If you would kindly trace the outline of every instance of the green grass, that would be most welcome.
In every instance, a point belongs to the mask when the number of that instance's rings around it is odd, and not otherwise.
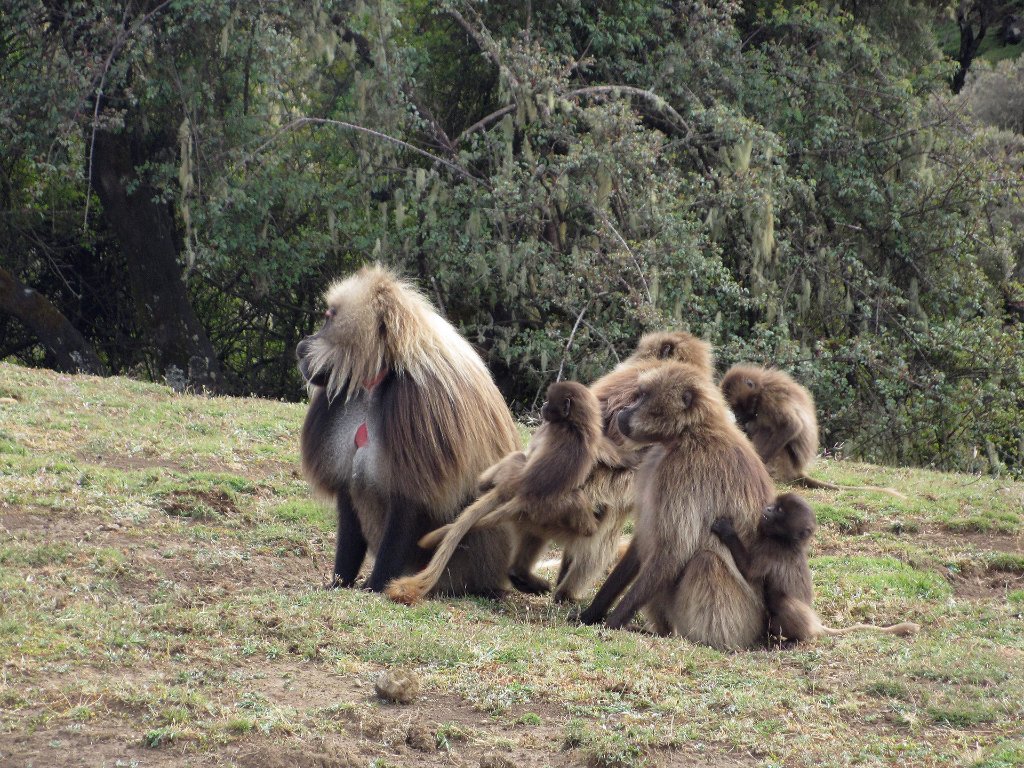
[[[226,763],[253,752],[289,765],[305,754],[335,754],[334,763],[416,765],[423,761],[405,742],[408,727],[422,725],[443,754],[428,761],[478,765],[490,754],[517,764],[636,766],[664,764],[1001,766],[1020,764],[1024,681],[1024,567],[1020,547],[1024,486],[1001,479],[822,460],[812,474],[834,482],[898,487],[909,499],[862,491],[803,491],[821,521],[812,557],[817,609],[827,623],[918,621],[925,629],[912,639],[860,633],[791,648],[727,654],[672,638],[578,626],[565,608],[541,598],[435,600],[410,609],[357,590],[322,590],[333,559],[334,519],[297,474],[302,405],[246,399],[188,397],[132,380],[66,376],[0,364],[0,388],[19,402],[0,406],[0,722],[0,755],[26,743],[38,765],[60,762],[69,732],[91,743],[120,745],[126,761],[149,762],[149,748],[179,762]],[[372,694],[375,676],[388,667],[412,668],[422,679],[423,698],[408,707],[385,706]]]

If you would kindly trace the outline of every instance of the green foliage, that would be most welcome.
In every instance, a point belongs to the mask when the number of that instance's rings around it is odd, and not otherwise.
[[[594,4],[568,0],[523,6],[466,0],[350,3],[323,0],[305,8],[217,2],[173,3],[123,21],[120,5],[73,3],[59,19],[33,1],[0,12],[18,45],[0,55],[0,129],[5,147],[0,245],[20,279],[42,291],[82,330],[112,370],[154,376],[152,342],[138,326],[120,252],[97,214],[88,172],[94,124],[142,130],[154,147],[139,176],[175,205],[189,294],[236,391],[299,398],[302,392],[291,358],[295,343],[316,326],[318,296],[329,280],[372,258],[406,271],[479,348],[514,407],[528,409],[555,375],[590,380],[628,353],[640,332],[657,327],[684,327],[714,342],[722,366],[741,360],[775,364],[793,371],[816,395],[827,450],[874,461],[1019,474],[1024,466],[1023,373],[1024,242],[1019,214],[1021,147],[1011,137],[978,128],[947,96],[951,63],[938,52],[930,3],[671,3],[655,0]],[[1014,128],[1020,68],[1003,67],[998,105],[970,95],[975,115]],[[37,364],[46,358],[15,320],[0,316],[12,342],[3,352]]]

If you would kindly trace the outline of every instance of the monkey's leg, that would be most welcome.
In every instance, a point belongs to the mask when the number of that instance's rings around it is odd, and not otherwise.
[[[584,624],[592,625],[601,622],[606,615],[611,605],[615,600],[637,575],[640,569],[640,558],[634,539],[595,597],[591,604],[580,616],[580,621]]]
[[[613,507],[599,516],[599,528],[593,536],[573,540],[565,544],[561,568],[553,598],[557,602],[575,602],[580,600],[586,592],[606,569],[614,557],[622,525],[629,512],[629,507]]]
[[[383,592],[386,586],[395,578],[402,575],[406,565],[412,558],[417,537],[417,508],[411,502],[393,496],[389,500],[389,510],[383,538],[376,556],[373,570],[365,587],[375,592]]]
[[[770,428],[764,428],[756,429],[750,437],[755,449],[762,459],[763,463],[767,465],[775,459],[777,454],[791,441],[799,434],[801,426],[796,423],[788,421],[780,425],[774,425]]]
[[[495,489],[485,494],[464,510],[450,527],[445,526],[446,530],[427,566],[417,574],[396,579],[387,586],[386,593],[389,598],[396,602],[412,605],[420,601],[441,579],[449,562],[465,537],[480,519],[495,509],[499,502],[499,492]],[[420,539],[420,546],[430,546],[425,543],[434,535],[429,534]]]
[[[754,589],[724,558],[709,550],[697,551],[687,564],[680,581],[674,591],[675,598],[672,604],[670,618],[675,632],[692,641],[723,650],[732,650],[755,647],[765,637],[765,606],[761,589]]]
[[[721,523],[717,519],[712,526],[712,531],[728,549],[740,573],[749,581],[751,561],[748,550],[738,536],[731,522]]]
[[[350,587],[354,582],[365,558],[367,543],[347,489],[342,487],[337,493],[337,501],[338,521],[336,551],[333,573],[332,587]]]
[[[677,574],[673,573],[670,578],[666,578],[666,574],[671,572],[672,565],[668,563],[648,562],[645,567],[640,570],[637,577],[619,603],[609,616],[606,622],[607,626],[612,629],[620,629],[630,622],[637,612],[651,601],[657,595],[670,589],[676,580]]]
[[[520,531],[513,561],[509,569],[509,577],[514,587],[519,591],[530,594],[544,594],[551,590],[550,584],[545,580],[532,572],[533,567],[547,543],[545,539],[525,531]]]

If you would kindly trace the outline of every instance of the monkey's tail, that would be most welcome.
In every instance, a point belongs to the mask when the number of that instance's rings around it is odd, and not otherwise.
[[[478,521],[494,510],[501,500],[496,491],[492,490],[485,494],[464,510],[454,522],[442,527],[420,539],[419,545],[426,548],[432,545],[431,541],[439,541],[437,549],[426,567],[416,574],[392,580],[385,589],[386,596],[395,602],[411,605],[417,604],[437,583],[443,575],[448,563],[464,537],[473,529]],[[437,539],[435,534],[440,534],[441,538]]]
[[[901,499],[907,499],[907,496],[893,488],[866,485],[858,486],[839,485],[815,479],[805,475],[791,480],[792,484],[814,489],[841,490],[860,490],[881,492],[889,494]]]
[[[860,631],[873,631],[897,635],[906,636],[915,634],[920,631],[921,627],[917,624],[912,622],[903,622],[889,626],[879,626],[868,624],[859,623],[841,628],[833,628],[822,625],[821,630],[823,634],[835,636]]]

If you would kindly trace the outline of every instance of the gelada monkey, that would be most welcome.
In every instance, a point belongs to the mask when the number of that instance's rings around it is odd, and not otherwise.
[[[598,505],[599,528],[592,536],[577,538],[565,544],[553,598],[557,602],[579,601],[611,563],[619,546],[622,527],[633,510],[633,467],[615,468],[599,462],[587,484],[588,495],[595,499]],[[590,389],[600,402],[603,427],[606,435],[617,445],[624,460],[634,465],[639,464],[645,448],[625,441],[618,429],[617,418],[620,411],[635,401],[637,384],[640,375],[665,363],[674,361],[688,363],[706,372],[710,379],[713,369],[712,345],[686,332],[678,331],[659,331],[643,334],[632,354],[609,372],[591,384]]]
[[[818,429],[813,398],[810,392],[783,371],[750,365],[735,365],[727,371],[720,384],[723,393],[738,422],[749,437],[773,478],[782,483],[798,483],[811,488],[881,491],[902,498],[907,498],[894,489],[871,486],[840,486],[807,477],[806,471],[818,452]]]
[[[808,548],[817,526],[815,516],[809,505],[796,494],[788,493],[779,496],[763,513],[758,525],[757,534],[749,548],[745,546],[736,532],[729,517],[719,517],[712,523],[711,530],[728,547],[739,570],[755,589],[763,589],[765,603],[769,616],[769,635],[780,640],[801,641],[812,639],[822,634],[837,635],[866,630],[903,635],[915,634],[920,629],[919,625],[909,622],[883,627],[860,623],[836,629],[825,626],[812,608],[813,593],[811,572],[808,563]]]
[[[509,522],[517,529],[521,541],[539,540],[542,545],[552,539],[561,542],[592,535],[598,527],[593,505],[583,488],[597,461],[615,464],[619,461],[617,449],[602,435],[598,402],[587,388],[575,382],[558,382],[549,386],[542,412],[544,422],[534,435],[526,451],[509,454],[481,476],[481,497],[464,511],[455,522],[444,526],[421,538],[420,547],[437,548],[428,566],[418,574],[397,579],[388,586],[386,594],[397,602],[414,604],[432,589],[468,532]]]
[[[637,518],[634,539],[581,619],[585,624],[601,621],[616,598],[626,592],[607,620],[608,627],[619,628],[627,624],[638,610],[645,609],[656,633],[677,633],[691,640],[724,649],[752,648],[765,633],[763,596],[744,579],[724,545],[709,531],[713,519],[731,512],[740,538],[752,542],[760,513],[774,497],[771,479],[749,441],[736,426],[720,393],[704,369],[671,361],[641,375],[635,403],[619,412],[618,425],[623,435],[634,442],[652,445],[636,473]]]
[[[451,521],[475,494],[476,479],[481,471],[519,447],[518,435],[511,415],[484,364],[465,339],[412,286],[381,266],[365,267],[327,289],[324,326],[297,346],[298,368],[310,387],[310,402],[300,438],[303,471],[316,492],[335,501],[338,513],[338,536],[332,583],[336,586],[353,586],[367,553],[376,558],[365,587],[380,592],[394,578],[420,569],[429,558],[415,543],[425,533]],[[469,535],[438,584],[438,591],[448,594],[494,594],[507,590],[511,543],[507,529],[498,528]]]

